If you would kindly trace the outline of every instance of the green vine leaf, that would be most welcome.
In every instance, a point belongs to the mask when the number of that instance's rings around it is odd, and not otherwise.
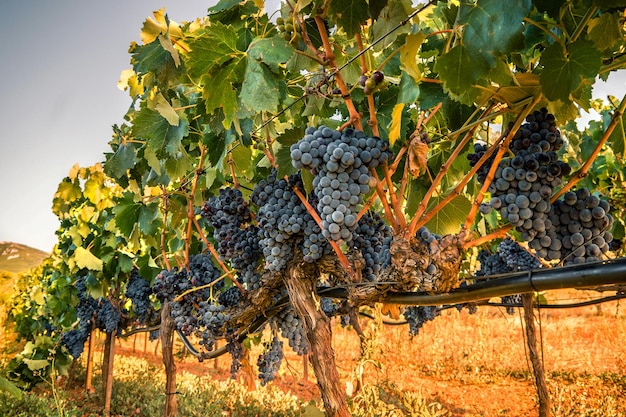
[[[447,204],[425,225],[432,232],[442,235],[458,233],[462,224],[471,208],[472,204],[465,196],[459,195]],[[441,201],[441,198],[433,198],[430,205],[434,206]]]
[[[540,80],[543,92],[548,100],[560,100],[563,102],[569,101],[571,93],[579,88],[584,79],[593,79],[597,74],[601,65],[601,54],[591,41],[581,39],[569,45],[568,50],[568,56],[564,56],[562,46],[558,43],[550,46],[544,51],[540,62],[543,66],[543,70],[540,76]]]
[[[531,0],[513,0],[504,2],[499,0],[482,0],[470,3],[466,1],[461,2],[458,14],[458,24],[464,25],[463,38],[463,43],[473,57],[486,62],[492,68],[498,56],[511,50],[516,43],[522,42],[523,18],[530,12],[532,5]]]
[[[282,38],[276,36],[271,38],[261,39],[250,44],[248,51],[248,59],[240,96],[241,103],[251,111],[258,113],[265,111],[276,112],[281,98],[286,88],[285,82],[279,75],[279,65],[287,62],[291,57],[294,51],[292,47]]]
[[[133,135],[147,141],[149,147],[153,148],[159,152],[171,155],[175,154],[178,150],[182,139],[188,135],[188,122],[182,118],[178,126],[173,126],[163,117],[156,111],[146,108],[142,108],[136,115],[132,129]]]
[[[237,86],[240,85],[244,78],[246,64],[246,60],[242,57],[234,59],[224,66],[211,71],[201,80],[204,86],[202,91],[205,102],[205,111],[209,114],[214,113],[216,109],[221,108],[225,117],[222,122],[224,128],[229,128],[235,119],[238,108]]]
[[[159,93],[156,98],[156,104],[154,110],[156,110],[161,116],[167,120],[170,125],[175,126],[179,125],[180,118],[168,100],[164,97],[162,93]]]
[[[134,144],[124,143],[119,145],[115,152],[108,157],[105,163],[105,169],[108,174],[114,178],[118,179],[125,175],[126,171],[134,167],[136,160],[136,152]]]
[[[619,13],[605,13],[590,20],[588,27],[588,33],[587,37],[594,42],[598,49],[603,50],[610,48],[619,40],[623,38]]]
[[[611,145],[612,150],[617,157],[623,157],[625,149],[626,135],[626,115],[622,114],[621,117],[607,141],[607,143]],[[604,129],[607,128],[611,121],[611,116],[607,114],[604,118]]]
[[[134,201],[132,194],[127,193],[113,209],[115,216],[115,222],[118,229],[123,236],[130,237],[137,226],[141,232],[147,235],[154,233],[158,227],[154,222],[158,215],[158,203],[146,205]]]
[[[373,37],[377,39],[389,33],[379,44],[377,48],[385,49],[394,43],[400,33],[406,32],[409,28],[402,27],[394,31],[394,30],[412,11],[411,0],[389,0],[388,4],[380,10],[378,18],[372,25],[372,31]]]
[[[471,88],[476,82],[480,78],[488,72],[490,68],[487,62],[478,55],[472,52],[463,44],[458,44],[440,57],[434,67],[444,84],[444,89],[456,96],[459,96]]]
[[[368,3],[364,0],[331,0],[329,10],[330,14],[335,16],[338,26],[342,27],[346,33],[348,37],[353,37],[355,34],[360,32],[361,25],[365,23],[369,17]]]
[[[193,52],[188,57],[186,64],[188,72],[192,79],[199,80],[206,74],[235,58],[245,56],[244,52],[237,49],[237,41],[239,37],[235,28],[229,25],[225,25],[216,20],[204,29],[204,33],[188,43]]]

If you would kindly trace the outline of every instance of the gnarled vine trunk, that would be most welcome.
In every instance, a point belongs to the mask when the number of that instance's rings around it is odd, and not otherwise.
[[[307,275],[303,268],[295,266],[285,276],[285,283],[288,290],[291,303],[299,317],[303,320],[308,342],[310,347],[310,360],[317,380],[327,417],[349,417],[350,413],[347,407],[345,391],[342,387],[336,365],[334,351],[332,347],[332,336],[330,320],[321,310],[316,292],[316,278]]]

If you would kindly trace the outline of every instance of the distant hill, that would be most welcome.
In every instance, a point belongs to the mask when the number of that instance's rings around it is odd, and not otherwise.
[[[49,254],[41,250],[17,243],[9,242],[0,242],[0,271],[6,271],[15,274],[28,271],[31,268],[40,264]]]

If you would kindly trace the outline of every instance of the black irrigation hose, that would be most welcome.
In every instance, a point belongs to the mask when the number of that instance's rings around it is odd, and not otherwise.
[[[484,277],[480,277],[481,281],[453,290],[449,293],[439,294],[432,294],[409,292],[389,293],[379,301],[388,303],[419,306],[433,306],[450,305],[487,300],[491,298],[530,292],[536,292],[569,288],[579,289],[619,284],[626,284],[626,257],[617,259],[562,267],[549,268]],[[273,307],[255,319],[246,330],[239,335],[238,341],[243,341],[247,336],[261,328],[267,321],[285,308],[290,302],[286,296]],[[202,359],[212,359],[227,353],[226,347],[222,347],[206,354],[200,353],[186,336],[176,331],[190,354]],[[349,298],[346,287],[325,288],[318,289],[319,296],[343,299]],[[556,305],[536,305],[540,308],[571,308],[594,304],[615,299],[626,298],[624,295],[619,294],[601,301],[593,300],[580,303]],[[355,285],[389,285],[392,283],[364,283]],[[517,307],[522,304],[506,304],[506,306]],[[387,324],[401,325],[401,322],[391,322]],[[501,303],[485,303],[489,305],[500,305]]]
[[[541,269],[493,276],[493,279],[478,282],[441,294],[433,294],[409,292],[401,292],[389,293],[378,301],[395,304],[430,306],[456,304],[472,302],[521,293],[536,292],[569,288],[574,288],[578,289],[596,287],[605,285],[626,284],[626,257],[612,260],[561,267]],[[348,299],[348,290],[344,287],[323,289],[320,293],[327,297],[344,299]],[[490,277],[479,277],[482,279]]]
[[[626,298],[626,294],[617,294],[613,296],[609,296],[577,303],[557,304],[536,304],[532,307],[539,309],[561,309],[576,308],[594,305],[612,301],[620,300]],[[523,304],[519,303],[478,302],[476,306],[501,307],[514,307],[519,308],[523,307]],[[409,322],[405,320],[391,320],[383,318],[382,322],[386,325],[405,325]],[[371,319],[375,319],[374,316],[366,312],[358,312],[362,316]],[[452,308],[456,308],[456,305],[445,305],[440,308],[440,310],[444,310]]]

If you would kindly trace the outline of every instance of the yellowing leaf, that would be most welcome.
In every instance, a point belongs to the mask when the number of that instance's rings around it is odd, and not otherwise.
[[[167,120],[170,125],[174,126],[178,126],[180,120],[179,116],[171,105],[163,95],[160,92],[156,98],[157,103],[156,104],[155,109],[161,116]]]
[[[143,95],[144,91],[143,83],[139,79],[139,78],[133,69],[126,69],[121,72],[119,82],[118,80],[117,86],[120,90],[125,91],[128,87],[130,96],[134,97],[138,95]]]
[[[407,35],[405,43],[401,48],[401,54],[400,59],[404,69],[417,83],[422,79],[422,74],[417,65],[417,59],[418,51],[422,44],[426,36],[421,32],[418,33]]]
[[[168,37],[170,36],[163,35],[159,35],[158,39],[162,47],[171,54],[174,61],[176,67],[180,66],[180,58],[178,52],[174,46],[172,40]]]
[[[83,247],[77,247],[74,253],[74,256],[76,264],[79,268],[86,268],[92,270],[98,271],[102,271],[103,266],[103,262],[97,257]]]
[[[389,143],[393,146],[396,140],[400,137],[402,112],[404,107],[404,103],[399,103],[394,106],[392,113],[392,118],[389,131],[388,137]]]
[[[44,359],[27,359],[25,358],[21,360],[28,366],[29,370],[34,371],[40,370],[46,368],[50,363],[48,360]]]
[[[421,173],[425,173],[428,169],[427,165],[428,153],[429,149],[427,144],[422,141],[420,136],[416,135],[412,140],[409,146],[408,157],[409,169],[413,177],[417,178]]]
[[[166,18],[165,7],[153,12],[154,19],[148,17],[144,23],[140,35],[143,43],[148,44],[152,42],[160,35],[169,32],[171,36],[177,39],[182,38],[182,31],[177,23],[173,22]]]

